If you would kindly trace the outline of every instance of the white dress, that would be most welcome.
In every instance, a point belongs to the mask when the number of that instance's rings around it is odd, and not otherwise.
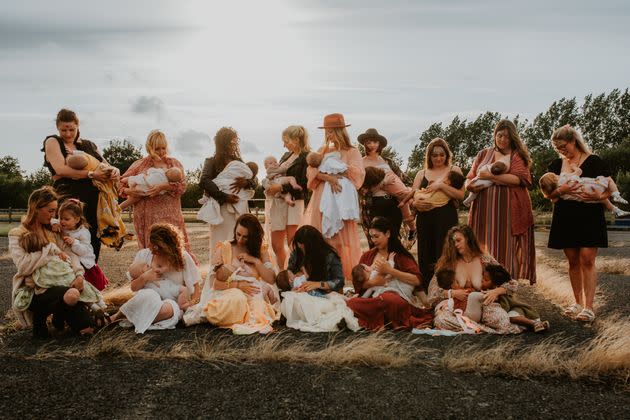
[[[338,181],[342,191],[334,193],[329,182],[325,182],[320,203],[320,210],[322,213],[322,233],[325,238],[330,239],[344,227],[344,220],[359,220],[360,214],[358,199],[358,194],[356,188],[348,178],[342,176]],[[340,152],[328,152],[324,157],[319,167],[320,172],[328,174],[340,174],[346,171],[349,167],[342,161]]]
[[[339,331],[339,323],[344,320],[348,329],[352,331],[357,331],[361,328],[358,321],[351,309],[347,307],[344,296],[335,292],[330,292],[324,297],[320,297],[312,296],[305,292],[301,292],[288,291],[282,293],[282,300],[280,309],[287,321],[286,323],[287,327],[306,332],[334,332]]]
[[[121,306],[120,310],[134,327],[136,333],[143,333],[147,330],[171,329],[174,328],[182,317],[182,312],[175,299],[167,295],[166,287],[163,294],[169,298],[164,299],[156,289],[155,284],[137,291],[131,299]],[[195,284],[199,283],[200,279],[200,273],[198,268],[189,254],[184,250],[184,270],[177,272],[170,272],[165,274],[164,279],[160,282],[168,282],[174,284],[173,288],[169,285],[165,284],[172,293],[176,285],[178,292],[181,285],[185,285],[190,293],[193,293]],[[173,309],[173,315],[171,318],[152,324],[164,302],[169,303]],[[142,262],[150,266],[153,256],[149,248],[146,248],[139,251],[134,259],[134,263]]]
[[[78,256],[82,265],[88,270],[96,264],[96,259],[91,241],[91,235],[88,229],[84,227],[83,227],[70,231],[64,231],[64,234],[75,239],[71,247],[72,252]]]
[[[136,188],[144,192],[147,192],[149,188],[166,183],[169,183],[168,179],[166,176],[166,169],[162,168],[150,168],[144,173],[128,177],[128,184],[130,188]]]

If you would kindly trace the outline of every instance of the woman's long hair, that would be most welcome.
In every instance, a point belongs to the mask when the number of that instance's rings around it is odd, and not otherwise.
[[[250,255],[256,258],[261,258],[261,251],[264,234],[264,230],[257,217],[248,213],[240,216],[236,221],[233,232],[234,236],[231,242],[232,244],[236,244],[236,229],[239,225],[247,229],[248,232],[247,237],[247,250]]]
[[[150,231],[150,236],[149,240],[154,254],[158,254],[162,257],[166,259],[171,267],[178,271],[184,270],[184,244],[183,235],[176,226],[166,223],[156,223],[151,226]]]
[[[324,130],[333,134],[334,140],[332,140],[337,146],[338,150],[346,150],[350,149],[354,147],[352,143],[349,135],[346,128],[345,127],[341,128],[328,128]],[[325,134],[325,145],[329,140]]]
[[[326,258],[328,254],[332,253],[338,257],[336,250],[329,244],[325,240],[321,232],[314,227],[309,225],[304,225],[297,230],[292,241],[292,245],[297,257],[297,264],[299,267],[304,266],[310,277],[318,281],[326,281]],[[305,248],[303,253],[298,244],[302,244]]]
[[[512,121],[506,120],[500,120],[496,125],[494,129],[493,136],[493,141],[495,149],[496,147],[496,134],[500,131],[507,130],[510,140],[510,146],[512,150],[517,152],[523,160],[527,167],[531,167],[532,162],[528,151],[522,140],[519,135],[516,125]]]
[[[45,186],[33,191],[30,195],[28,201],[28,206],[26,215],[23,218],[21,223],[26,229],[31,230],[35,221],[37,214],[37,210],[38,210],[46,206],[53,201],[58,201],[58,196],[54,189],[50,186]]]
[[[389,232],[390,234],[388,241],[388,252],[393,252],[397,254],[401,254],[413,259],[412,254],[405,248],[400,239],[398,232],[395,233],[389,220],[383,217],[375,217],[372,221],[369,228],[374,229],[384,234]]]
[[[484,254],[474,232],[470,226],[465,224],[461,224],[453,227],[449,230],[446,236],[441,255],[436,264],[435,270],[436,272],[442,269],[454,269],[458,260],[461,256],[455,247],[454,234],[457,233],[461,233],[466,240],[467,245],[472,255],[476,258]]]
[[[217,173],[223,170],[231,160],[241,160],[240,151],[237,145],[232,145],[232,140],[239,137],[237,131],[231,127],[221,127],[214,136],[215,150],[214,158],[215,160],[215,166]]]

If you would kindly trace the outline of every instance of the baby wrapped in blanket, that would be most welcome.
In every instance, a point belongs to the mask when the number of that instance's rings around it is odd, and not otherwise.
[[[163,168],[154,168],[150,168],[144,173],[128,177],[128,184],[130,188],[139,190],[145,193],[152,187],[173,182],[181,182],[184,177],[182,170],[176,167],[172,167],[167,169]],[[121,209],[123,210],[137,203],[143,197],[137,197],[136,196],[127,198],[124,202],[120,204]],[[167,191],[161,191],[160,194],[165,194]]]

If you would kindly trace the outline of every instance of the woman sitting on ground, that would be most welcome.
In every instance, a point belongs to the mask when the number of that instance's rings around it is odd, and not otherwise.
[[[290,256],[287,270],[279,273],[277,279],[278,288],[283,291],[282,298],[281,311],[287,320],[287,327],[309,332],[324,332],[337,331],[339,323],[344,320],[348,328],[354,331],[360,329],[358,322],[346,305],[342,295],[344,279],[341,261],[335,249],[324,238],[321,232],[314,227],[309,225],[301,226],[296,232],[293,241],[293,250]]]
[[[279,319],[279,313],[273,305],[277,300],[277,293],[274,288],[275,273],[266,246],[263,246],[263,229],[257,217],[251,214],[243,214],[235,222],[232,241],[217,242],[213,251],[210,270],[202,291],[200,303],[189,308],[184,316],[185,325],[191,325],[206,322],[219,327],[232,329],[235,334],[267,333],[272,331],[272,323]]]
[[[131,299],[121,306],[120,310],[112,317],[112,321],[125,317],[134,326],[136,333],[143,333],[147,330],[171,329],[175,327],[183,315],[183,311],[190,303],[198,300],[200,293],[199,283],[200,279],[200,273],[197,266],[189,253],[184,249],[185,243],[181,232],[173,225],[164,223],[151,226],[149,236],[149,243],[147,248],[142,249],[137,253],[128,273],[131,280],[131,290],[136,293]],[[182,300],[182,285],[187,290]]]
[[[419,327],[430,323],[432,319],[431,312],[423,309],[422,305],[413,293],[415,287],[421,285],[422,279],[418,265],[412,256],[401,243],[397,231],[393,230],[389,221],[380,217],[373,219],[368,232],[375,247],[362,255],[358,265],[353,268],[353,284],[358,297],[349,300],[347,304],[359,319],[360,325],[368,330],[379,330],[388,325],[395,329],[409,329]]]

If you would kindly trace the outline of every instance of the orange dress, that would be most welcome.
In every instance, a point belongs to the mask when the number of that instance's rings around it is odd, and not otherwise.
[[[327,240],[336,250],[342,262],[344,276],[347,280],[351,279],[351,273],[352,267],[358,263],[361,256],[360,242],[358,226],[356,221],[344,221],[344,227],[336,234],[331,238]],[[311,225],[321,231],[322,227],[322,214],[320,210],[320,204],[324,186],[324,183],[316,178],[319,172],[318,168],[307,167],[307,177],[308,181],[307,186],[312,192],[311,198],[300,225]],[[361,154],[357,148],[353,147],[349,149],[340,151],[341,158],[348,166],[347,177],[358,190],[363,183],[365,175]],[[321,148],[318,153],[323,153]]]

